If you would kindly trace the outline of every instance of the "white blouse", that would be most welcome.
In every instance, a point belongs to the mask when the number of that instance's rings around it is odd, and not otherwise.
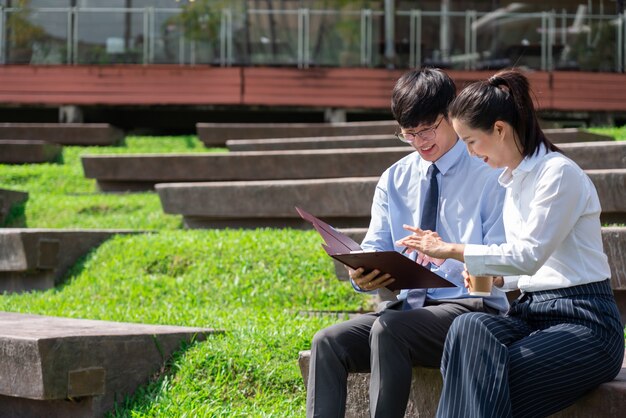
[[[603,251],[600,218],[601,208],[595,187],[585,172],[571,160],[558,152],[550,152],[542,145],[538,153],[525,158],[515,170],[506,169],[499,178],[500,184],[506,188],[503,219],[507,243],[499,245],[466,245],[464,253],[465,262],[469,272],[474,275],[505,275],[503,289],[508,290],[517,288],[528,292],[568,287],[605,280],[610,277],[610,269],[607,258]]]

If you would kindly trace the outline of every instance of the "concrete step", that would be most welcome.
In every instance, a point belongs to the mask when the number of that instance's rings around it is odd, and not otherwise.
[[[226,147],[231,151],[256,151],[289,150],[326,149],[369,148],[384,148],[389,147],[404,146],[412,150],[409,144],[404,144],[390,133],[380,135],[363,135],[341,136],[328,136],[296,138],[245,139],[226,140]]]
[[[16,191],[4,189],[0,189],[0,226],[4,225],[5,220],[13,208],[25,204],[28,198],[28,193],[26,192]]]
[[[387,131],[376,134],[372,132],[365,132],[359,135],[353,134],[344,134],[340,136],[332,135],[311,135],[304,138],[294,134],[293,137],[275,136],[265,138],[247,139],[227,139],[226,146],[232,151],[250,151],[312,149],[347,148],[382,147],[395,147],[400,141],[393,135],[398,125],[386,124]],[[544,132],[551,141],[558,144],[583,142],[609,141],[613,142],[613,138],[605,135],[594,134],[578,128],[565,128],[561,129],[545,129]]]
[[[86,177],[96,179],[100,190],[105,191],[128,191],[151,190],[155,183],[178,182],[269,180],[301,179],[379,176],[386,168],[413,151],[409,146],[398,147],[278,151],[250,151],[223,153],[189,154],[82,155],[83,168]],[[611,168],[626,168],[626,141],[610,141],[593,143],[563,144],[562,148],[566,154],[573,159],[584,169]]]
[[[60,160],[62,150],[62,146],[44,141],[36,140],[24,140],[0,139],[0,163],[5,164],[19,164],[36,163],[55,162]]]
[[[562,418],[580,418],[584,417],[605,418],[613,418],[619,415],[619,411],[626,409],[626,358],[621,371],[615,380],[601,385],[583,397],[570,407],[552,416]],[[416,367],[413,371],[410,395],[405,417],[418,418],[435,416],[442,386],[442,379],[439,369]],[[364,418],[369,417],[369,373],[351,373],[348,377],[348,390],[346,402],[346,418]],[[308,378],[310,351],[301,351],[298,360],[302,376],[306,385]]]
[[[366,227],[369,222],[371,203],[378,177],[351,177],[349,178],[326,179],[192,183],[164,183],[155,185],[165,213],[183,215],[186,226],[193,228],[210,227],[306,227],[308,223],[300,218],[293,206],[299,206],[336,227]],[[597,188],[603,210],[602,218],[614,222],[624,222],[626,218],[626,168],[613,170],[592,170],[586,171]]]
[[[31,140],[40,140],[63,145],[115,145],[121,143],[124,137],[123,131],[108,124],[102,123],[0,123],[0,139]]]
[[[24,228],[2,228],[0,232],[0,285],[0,293],[5,292],[9,293],[49,289],[55,286],[64,276],[70,267],[74,265],[80,258],[115,234],[122,234],[137,233],[137,231],[123,230],[72,230]]]
[[[137,324],[65,318],[0,312],[0,415],[4,417],[45,417],[49,418],[82,417],[100,417],[113,408],[116,401],[120,402],[140,385],[145,384],[154,373],[161,369],[173,352],[179,350],[182,342],[200,341],[215,331],[211,329]]]
[[[103,191],[126,191],[151,190],[156,183],[173,182],[271,180],[379,176],[385,169],[412,151],[409,147],[399,147],[374,150],[370,149],[277,151],[192,154],[90,155],[82,156],[83,169],[86,177],[97,179],[99,189]]]
[[[196,129],[199,139],[207,146],[224,146],[227,140],[234,139],[251,139],[274,138],[333,136],[393,134],[397,126],[396,121],[373,121],[368,122],[320,123],[196,123]]]

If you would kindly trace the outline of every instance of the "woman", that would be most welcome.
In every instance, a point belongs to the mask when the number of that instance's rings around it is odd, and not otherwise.
[[[464,141],[470,153],[482,159],[493,168],[506,168],[498,180],[506,190],[503,216],[507,243],[500,245],[466,245],[443,242],[436,233],[406,226],[413,234],[397,243],[435,258],[452,258],[465,262],[468,273],[477,276],[494,276],[494,284],[505,290],[520,289],[522,293],[504,317],[480,313],[469,313],[456,318],[447,336],[441,368],[444,384],[438,410],[438,417],[538,417],[550,415],[570,405],[586,392],[604,382],[612,380],[620,371],[624,354],[623,328],[610,285],[610,268],[602,247],[599,198],[592,182],[575,163],[563,155],[546,138],[539,127],[526,77],[515,71],[499,72],[487,81],[475,83],[463,90],[451,105],[449,112],[454,129]]]

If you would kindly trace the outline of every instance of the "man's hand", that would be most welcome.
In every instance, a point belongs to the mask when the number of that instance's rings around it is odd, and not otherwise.
[[[375,290],[393,283],[395,279],[390,277],[390,275],[386,273],[382,275],[379,270],[374,270],[364,275],[364,268],[359,268],[355,270],[350,269],[348,270],[350,277],[359,288],[366,291],[370,291]]]
[[[418,253],[416,260],[416,264],[417,263],[423,266],[427,266],[430,263],[438,267],[445,261],[444,259],[436,258],[431,257],[422,253]]]

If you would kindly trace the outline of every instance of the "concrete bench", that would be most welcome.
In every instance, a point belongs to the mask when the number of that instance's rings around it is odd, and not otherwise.
[[[173,352],[181,349],[181,344],[202,340],[215,331],[210,329],[125,323],[53,317],[1,312],[0,320],[0,415],[4,417],[90,418],[102,416],[134,391],[140,384],[145,384],[154,373],[161,369]]]
[[[0,163],[5,164],[20,164],[35,163],[56,162],[60,160],[62,150],[62,146],[44,141],[36,140],[4,140],[0,139]]]
[[[275,151],[263,152],[241,152],[194,154],[89,155],[81,156],[85,177],[97,179],[99,189],[103,191],[126,191],[151,190],[156,183],[179,182],[298,179],[379,176],[389,166],[412,151],[408,147],[373,149]]]
[[[326,149],[361,148],[384,148],[401,146],[402,142],[389,133],[381,135],[364,135],[311,137],[297,138],[242,139],[226,140],[226,147],[231,151],[257,151],[290,150]],[[412,149],[407,143],[406,147],[411,151]]]
[[[0,226],[4,225],[4,223],[12,209],[21,205],[25,204],[28,198],[28,193],[24,192],[4,189],[0,189]]]
[[[207,146],[224,146],[227,140],[234,139],[251,139],[276,138],[331,136],[364,135],[393,134],[397,126],[396,121],[374,121],[370,122],[317,123],[196,123],[196,129],[199,139]]]
[[[280,150],[319,149],[353,148],[394,147],[399,145],[400,141],[393,136],[393,131],[378,135],[323,136],[313,137],[305,137],[254,139],[232,139],[225,142],[230,151],[257,151]],[[553,143],[562,144],[585,142],[616,142],[609,136],[595,134],[575,128],[567,128],[565,129],[552,129],[544,130],[547,136]]]
[[[89,155],[81,156],[85,177],[96,178],[100,191],[128,191],[151,190],[155,183],[251,180],[274,180],[378,176],[389,166],[414,150],[409,147],[402,146],[390,148],[374,148],[277,151],[260,151],[195,154],[146,154],[124,155]],[[562,145],[564,152],[584,169],[611,168],[626,168],[626,141],[611,141],[609,142],[566,144]]]
[[[369,222],[371,203],[378,177],[352,177],[351,178],[294,180],[223,182],[201,183],[164,183],[155,185],[165,213],[183,215],[186,226],[193,228],[208,227],[304,227],[308,224],[300,219],[293,206],[299,206],[325,220],[336,227],[366,227]],[[597,188],[603,210],[603,219],[622,223],[626,218],[626,168],[613,170],[591,170],[587,172]]]
[[[62,279],[69,268],[75,264],[77,260],[115,234],[121,234],[136,233],[136,231],[122,230],[73,230],[14,228],[0,229],[0,285],[0,293],[5,292],[9,293],[36,290],[45,290],[53,287]]]
[[[626,359],[616,380],[601,385],[597,388],[584,396],[573,405],[562,411],[551,416],[555,418],[580,418],[584,417],[605,418],[613,418],[620,415],[620,411],[626,410]],[[415,367],[413,371],[410,395],[405,417],[418,418],[431,417],[435,416],[442,386],[442,379],[439,369],[420,367]],[[348,377],[348,390],[346,402],[346,418],[364,418],[369,417],[369,373],[351,373]],[[301,351],[299,355],[299,365],[305,384],[307,384],[310,358],[310,351]]]
[[[0,139],[29,140],[42,140],[48,142],[64,145],[115,145],[121,143],[124,137],[123,131],[108,124],[102,123],[73,123],[69,124],[65,123],[0,123]]]

